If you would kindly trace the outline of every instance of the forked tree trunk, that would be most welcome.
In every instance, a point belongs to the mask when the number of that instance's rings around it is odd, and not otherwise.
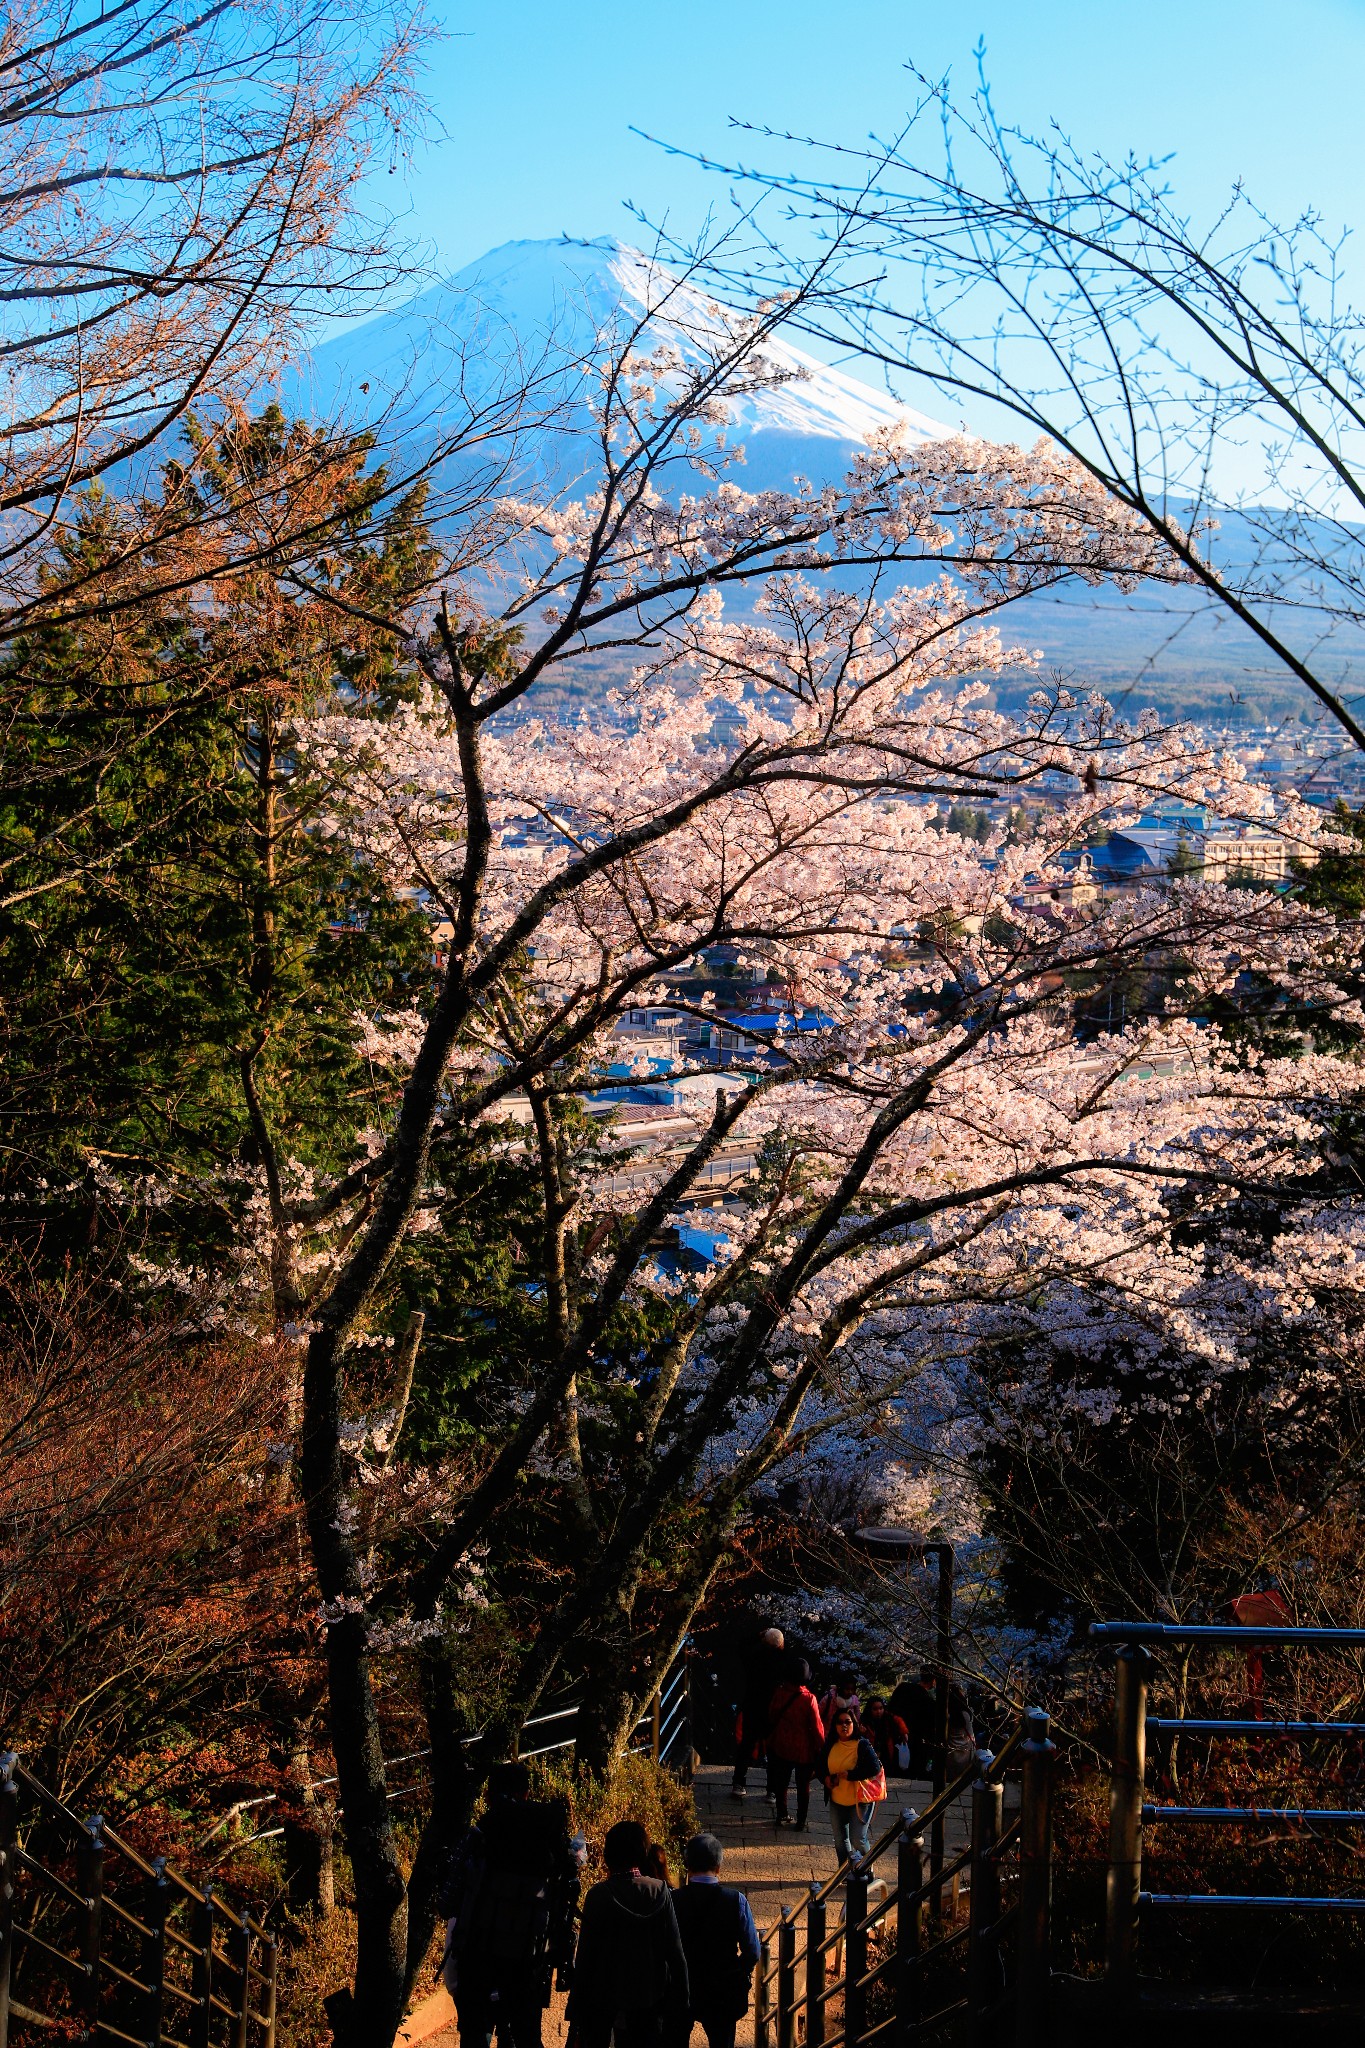
[[[624,1673],[603,1673],[590,1684],[574,1722],[574,1761],[576,1770],[601,1778],[605,1778],[626,1747],[640,1711],[635,1680]]]

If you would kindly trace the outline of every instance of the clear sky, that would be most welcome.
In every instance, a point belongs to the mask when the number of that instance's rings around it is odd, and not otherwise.
[[[1361,219],[1364,145],[1365,0],[984,0],[683,0],[669,7],[641,0],[432,0],[447,37],[434,52],[429,91],[446,136],[416,155],[405,190],[411,225],[431,246],[435,267],[448,273],[507,239],[633,233],[623,200],[690,233],[710,202],[725,202],[724,184],[650,147],[632,127],[720,157],[750,148],[727,130],[730,116],[855,142],[894,126],[914,87],[902,68],[907,59],[935,76],[946,68],[969,90],[975,41],[984,36],[996,102],[1004,117],[1034,128],[1056,119],[1081,142],[1109,153],[1176,154],[1170,174],[1182,200],[1197,212],[1213,207],[1238,176],[1274,214],[1316,205],[1332,223]]]

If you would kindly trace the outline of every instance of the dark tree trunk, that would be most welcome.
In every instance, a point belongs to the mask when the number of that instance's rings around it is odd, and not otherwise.
[[[450,1854],[472,1822],[474,1804],[488,1769],[484,1744],[467,1744],[468,1725],[458,1702],[451,1661],[445,1646],[438,1642],[428,1648],[421,1661],[421,1690],[431,1753],[431,1803],[408,1884],[407,1958],[404,1989],[409,1996],[437,1925],[439,1892]]]
[[[625,1569],[631,1576],[631,1591],[622,1593],[615,1609],[621,1620],[609,1639],[603,1634],[589,1651],[583,1702],[575,1722],[575,1767],[603,1777],[624,1750],[641,1713],[665,1678],[729,1548],[734,1517],[732,1509],[717,1513],[706,1539],[694,1549],[686,1570],[664,1610],[643,1640],[632,1629],[638,1561],[629,1561]]]
[[[576,1769],[600,1778],[606,1777],[626,1746],[640,1712],[634,1679],[624,1672],[611,1675],[601,1672],[592,1676],[574,1722],[575,1737],[574,1758]]]
[[[389,2048],[404,2015],[407,1954],[407,1896],[387,1803],[383,1757],[363,1641],[364,1621],[355,1616],[333,1626],[328,1630],[331,1730],[338,1768],[347,1849],[352,1865],[357,1916],[357,1961],[351,2009],[338,2033],[340,2048]]]
[[[330,1915],[335,1906],[333,1837],[332,1816],[328,1809],[316,1804],[289,1809],[283,1816],[283,1842],[286,1888],[290,1906],[296,1911],[315,1911]]]
[[[369,1673],[362,1579],[349,1535],[338,1434],[342,1380],[334,1333],[324,1330],[313,1334],[307,1356],[301,1468],[310,1540],[323,1599],[332,1613],[326,1632],[330,1731],[347,1849],[352,1863],[357,1916],[357,1961],[353,1993],[327,2005],[340,2048],[389,2048],[403,2016],[407,1953],[407,1891],[393,1832],[376,1704]]]

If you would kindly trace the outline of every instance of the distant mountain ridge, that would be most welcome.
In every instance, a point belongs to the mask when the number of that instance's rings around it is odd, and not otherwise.
[[[703,291],[624,242],[606,236],[595,240],[514,241],[500,246],[398,309],[382,314],[316,348],[285,388],[290,408],[329,417],[339,409],[360,423],[387,415],[386,430],[417,452],[460,426],[471,411],[531,370],[573,405],[586,397],[589,364],[641,319],[647,324],[639,346],[671,345],[693,362],[725,315]],[[1145,588],[1132,595],[1074,587],[1014,605],[1001,624],[1009,639],[1041,649],[1044,673],[1059,668],[1074,685],[1213,723],[1296,714],[1308,706],[1307,695],[1230,615],[1192,591]],[[728,401],[730,440],[742,442],[746,459],[730,473],[744,489],[783,488],[801,475],[818,484],[837,480],[870,435],[896,425],[910,441],[939,439],[953,430],[776,335],[764,343],[764,353],[789,379]],[[589,481],[581,439],[548,431],[531,453],[531,467],[561,487]],[[1342,687],[1361,688],[1365,665],[1344,656]],[[1235,551],[1237,516],[1229,516],[1227,538]]]

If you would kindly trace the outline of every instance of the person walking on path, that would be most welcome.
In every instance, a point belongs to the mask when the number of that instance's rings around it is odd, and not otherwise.
[[[807,1828],[811,1780],[823,1760],[824,1740],[818,1704],[809,1686],[810,1670],[804,1660],[794,1656],[787,1668],[787,1675],[776,1688],[769,1703],[767,1740],[770,1764],[770,1780],[775,1798],[775,1826],[788,1825],[787,1793],[794,1776],[796,1787],[795,1827]]]
[[[506,1762],[490,1772],[487,1811],[456,1847],[442,1885],[439,1902],[448,1919],[442,1977],[455,2003],[461,2048],[489,2048],[496,2028],[500,2048],[541,2048],[542,2011],[549,2003],[554,1971],[566,1977],[573,1954],[573,1920],[578,1898],[579,1856],[568,1836],[563,1801],[530,1802],[526,1765]]]
[[[855,1710],[845,1707],[835,1714],[834,1727],[824,1754],[824,1780],[829,1795],[834,1837],[840,1864],[865,1857],[870,1846],[869,1824],[878,1799],[885,1796],[885,1781],[879,1756],[862,1731]]]
[[[836,1711],[849,1706],[856,1713],[862,1711],[855,1677],[847,1671],[841,1671],[821,1696],[819,1704],[824,1734],[826,1741],[832,1732]]]
[[[736,1749],[731,1791],[731,1799],[742,1800],[747,1796],[747,1774],[765,1740],[769,1700],[782,1675],[785,1639],[780,1629],[770,1628],[763,1631],[748,1658],[736,1732]]]
[[[572,1986],[566,2010],[571,2038],[585,2048],[605,2048],[609,2038],[617,2048],[661,2048],[665,2038],[686,2017],[689,2001],[688,1974],[670,1889],[660,1880],[643,1874],[650,1844],[645,1829],[637,1822],[622,1820],[608,1830],[603,1845],[608,1877],[591,1888],[584,1901]]]
[[[936,1696],[927,1674],[921,1673],[914,1681],[901,1681],[890,1696],[889,1709],[903,1720],[907,1728],[910,1752],[909,1776],[921,1779],[929,1775],[937,1739]]]
[[[673,1901],[687,1965],[690,1994],[688,2015],[671,2032],[665,2048],[687,2048],[693,2024],[702,2025],[708,2048],[734,2048],[737,2023],[748,2011],[753,1972],[761,1956],[761,1941],[745,1893],[719,1882],[723,1846],[713,1834],[699,1834],[689,1842],[683,1855],[688,1879]]]
[[[875,1698],[869,1700],[863,1715],[863,1731],[878,1753],[887,1776],[906,1774],[910,1766],[908,1731],[902,1718],[885,1702]]]

